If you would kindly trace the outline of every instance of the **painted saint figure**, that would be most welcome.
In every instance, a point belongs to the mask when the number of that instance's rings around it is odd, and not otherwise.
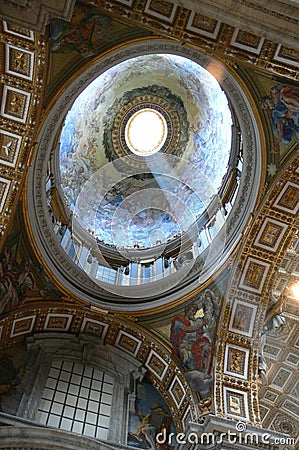
[[[190,386],[191,390],[199,393],[202,401],[202,407],[205,408],[207,403],[211,401],[211,388],[213,384],[213,376],[212,372],[213,364],[213,340],[216,327],[216,323],[218,306],[214,292],[207,288],[199,297],[197,301],[186,305],[184,313],[174,316],[171,322],[170,338],[175,354],[180,360],[181,364],[186,370],[185,377]]]
[[[176,354],[179,358],[182,364],[182,366],[187,368],[187,370],[197,370],[205,374],[206,377],[210,377],[212,365],[212,353],[211,342],[209,338],[206,334],[205,329],[208,324],[208,320],[201,318],[195,318],[197,312],[199,308],[194,302],[186,306],[184,315],[178,315],[173,318],[171,328],[171,341]]]
[[[170,427],[172,419],[170,415],[164,409],[161,405],[157,404],[153,404],[150,408],[151,412],[145,416],[142,416],[141,411],[137,411],[137,414],[140,420],[140,424],[137,429],[137,436],[140,438],[144,437],[150,446],[150,450],[154,450],[158,448],[162,450],[162,446],[156,446],[156,440],[155,438],[158,432],[165,428],[168,434],[170,431]],[[167,448],[164,445],[163,450]],[[167,446],[168,449],[172,447]]]
[[[261,108],[270,110],[270,116],[273,130],[275,137],[275,141],[273,151],[275,153],[279,151],[280,144],[287,145],[294,139],[298,142],[299,140],[299,87],[291,85],[283,85],[277,84],[270,89],[270,94],[260,98]]]

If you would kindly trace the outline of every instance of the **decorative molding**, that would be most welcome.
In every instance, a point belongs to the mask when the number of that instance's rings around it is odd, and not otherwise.
[[[243,270],[242,276],[240,282],[240,288],[259,294],[263,291],[264,285],[270,266],[270,264],[255,258],[249,257],[246,262],[246,264]]]
[[[296,26],[299,19],[299,8],[293,5],[286,11],[279,0],[275,0],[279,5],[277,12],[266,5],[262,6],[256,1],[244,4],[244,0],[238,0],[232,3],[231,8],[227,8],[227,2],[220,0],[215,3],[210,1],[196,2],[189,0],[183,2],[183,6],[179,0],[161,1],[148,0],[142,3],[129,0],[102,0],[101,9],[105,12],[133,25],[142,26],[160,35],[178,40],[185,45],[190,45],[208,53],[216,55],[223,59],[231,58],[257,67],[270,73],[288,77],[297,80],[299,75],[299,58],[297,32]],[[277,22],[282,28],[278,29]],[[292,13],[288,13],[291,9]]]
[[[33,77],[34,61],[34,56],[35,58],[34,52],[26,50],[21,47],[16,46],[8,44],[6,44],[5,73],[22,78],[26,80],[32,81]]]
[[[294,215],[298,213],[299,207],[299,185],[289,181],[287,182],[277,197],[273,205],[273,207],[282,211]]]
[[[11,331],[10,338],[13,338],[30,334],[33,330],[36,319],[36,315],[29,315],[31,316],[26,316],[18,318],[16,318],[13,322]]]
[[[238,299],[236,299],[233,304],[233,306],[229,326],[229,330],[236,333],[246,336],[251,337],[253,333],[253,329],[256,317],[257,305],[253,305]]]
[[[145,363],[145,367],[146,367],[161,381],[162,381],[168,369],[169,365],[157,352],[152,349],[150,352],[148,357]]]
[[[272,218],[266,217],[263,224],[260,229],[258,234],[254,242],[255,246],[272,252],[276,252],[281,243],[285,232],[289,226],[287,224],[276,220]]]
[[[122,330],[120,330],[117,336],[116,340],[115,345],[121,349],[131,354],[135,357],[136,357],[141,345],[141,340],[140,340],[126,332]]]
[[[10,167],[15,168],[18,158],[21,146],[22,138],[21,136],[2,129],[0,129],[0,164]]]
[[[0,225],[0,243],[2,244],[8,228],[12,220],[14,211],[17,205],[22,184],[27,171],[27,167],[33,147],[33,139],[39,122],[40,106],[45,80],[44,74],[45,68],[44,64],[46,51],[45,41],[42,36],[36,36],[34,32],[2,20],[0,24],[0,37],[3,44],[0,48],[0,58],[3,62],[3,70],[0,114],[1,118],[0,141],[0,169],[1,173],[0,190],[0,204],[1,208]]]
[[[186,395],[184,387],[180,379],[176,375],[173,379],[169,388],[169,391],[172,397],[177,408],[179,409],[184,401]]]
[[[81,327],[80,332],[93,335],[97,335],[102,340],[104,340],[108,330],[109,326],[108,324],[88,317],[84,317]]]
[[[243,391],[227,387],[224,387],[224,411],[226,416],[235,418],[239,419],[241,418],[245,420],[250,420],[249,416],[248,403],[248,393]]]
[[[45,320],[44,329],[46,331],[69,331],[69,330],[73,317],[71,314],[60,314],[48,313]]]
[[[25,124],[26,123],[29,107],[31,97],[31,93],[19,89],[4,85],[3,89],[3,93],[1,106],[0,113],[3,117]]]
[[[227,344],[226,346],[224,364],[224,374],[232,375],[238,378],[246,379],[246,381],[248,377],[249,359],[250,350],[236,345],[231,344]]]

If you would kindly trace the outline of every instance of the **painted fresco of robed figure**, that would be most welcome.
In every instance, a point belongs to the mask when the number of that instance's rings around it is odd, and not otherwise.
[[[212,291],[207,288],[200,297],[197,302],[192,302],[185,306],[184,313],[174,316],[171,322],[171,326],[170,339],[175,353],[180,360],[181,364],[186,370],[185,376],[192,390],[199,393],[202,400],[210,397],[210,391],[213,381],[213,376],[212,372],[213,366],[213,339],[216,327],[217,309],[216,297]]]

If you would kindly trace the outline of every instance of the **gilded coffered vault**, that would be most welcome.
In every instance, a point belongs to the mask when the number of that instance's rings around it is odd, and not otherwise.
[[[139,0],[85,1],[70,2],[0,1],[0,61],[1,83],[0,136],[0,437],[0,448],[24,448],[51,447],[51,438],[64,448],[130,448],[153,449],[218,448],[221,443],[180,442],[178,432],[186,436],[237,431],[242,435],[238,443],[231,444],[226,434],[222,448],[283,448],[289,450],[298,447],[298,392],[299,341],[298,320],[299,253],[299,61],[297,28],[299,8],[295,1],[209,2]],[[149,128],[153,135],[155,126],[144,118],[132,132],[134,118],[146,112],[158,116],[164,130],[154,151],[143,139]],[[7,432],[13,424],[19,437],[20,427],[31,427],[35,444]],[[246,430],[258,436],[255,446],[248,446],[242,433]],[[271,443],[259,441],[265,430],[271,437]],[[214,103],[222,92],[224,105]],[[165,442],[158,441],[165,432]]]

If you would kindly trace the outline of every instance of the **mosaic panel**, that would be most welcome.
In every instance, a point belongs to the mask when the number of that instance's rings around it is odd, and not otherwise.
[[[256,311],[257,309],[256,305],[252,305],[245,302],[237,299],[233,305],[231,317],[229,325],[229,330],[246,336],[252,336],[253,328],[256,315]]]
[[[99,336],[100,338],[104,339],[107,333],[109,326],[108,324],[89,318],[85,317],[83,320],[80,331],[82,333],[90,334]]]
[[[29,40],[34,41],[34,35],[33,31],[29,30],[26,29],[14,24],[3,21],[3,31],[6,33],[11,34],[18,37]]]
[[[33,329],[36,318],[35,314],[30,316],[19,318],[14,320],[10,336],[11,338],[31,333]]]
[[[296,214],[298,212],[299,208],[299,186],[296,184],[291,182],[287,182],[277,198],[273,206],[278,209],[292,214]]]
[[[44,330],[48,330],[55,331],[59,330],[60,331],[68,331],[73,317],[71,314],[54,314],[48,313],[50,314],[47,314],[44,326]]]
[[[276,252],[280,244],[282,238],[284,234],[288,227],[288,225],[273,219],[266,218],[258,234],[254,243],[257,246],[266,250],[269,250],[273,252]]]
[[[177,376],[175,376],[170,386],[169,391],[178,409],[180,407],[184,400],[186,395],[184,388],[180,380]]]
[[[11,183],[11,181],[4,178],[0,177],[0,212],[2,212],[3,208],[9,192],[9,188]]]
[[[33,76],[34,58],[34,53],[25,49],[8,44],[6,44],[6,50],[5,69],[6,73],[31,81]]]
[[[226,347],[225,354],[224,369],[224,373],[238,377],[238,378],[247,379],[248,373],[249,349],[245,349],[232,344],[227,344]]]
[[[262,292],[264,283],[265,282],[270,265],[268,263],[249,257],[246,263],[241,279],[240,283],[240,287],[249,291],[254,292],[259,294]]]
[[[174,4],[164,0],[163,1],[159,0],[147,0],[146,6],[145,7],[144,12],[152,16],[163,20],[167,22],[172,23],[177,9],[177,5],[174,5]]]
[[[157,354],[154,350],[151,350],[147,359],[145,363],[145,366],[152,372],[161,380],[163,380],[165,374],[169,366],[167,362],[165,362],[161,356]]]
[[[22,137],[15,134],[9,132],[5,130],[0,130],[0,163],[7,166],[11,167],[15,167],[19,153]]]
[[[3,93],[3,98],[0,112],[2,116],[22,123],[26,123],[27,116],[30,100],[31,94],[20,89],[14,88],[8,86],[4,86]]]
[[[216,40],[220,29],[221,24],[219,21],[206,17],[194,12],[193,11],[190,15],[186,28],[186,29],[195,33],[203,35],[211,38]]]
[[[231,45],[240,49],[245,50],[251,53],[258,54],[260,53],[265,39],[248,32],[240,30],[241,29],[236,28],[234,31],[231,41]]]
[[[224,387],[224,404],[225,414],[229,416],[239,418],[241,417],[249,421],[248,402],[248,396],[246,392],[240,391],[232,388]]]
[[[131,354],[135,357],[137,354],[141,345],[141,341],[139,340],[135,337],[129,334],[122,330],[120,330],[116,339],[116,341],[115,345],[125,351]]]

